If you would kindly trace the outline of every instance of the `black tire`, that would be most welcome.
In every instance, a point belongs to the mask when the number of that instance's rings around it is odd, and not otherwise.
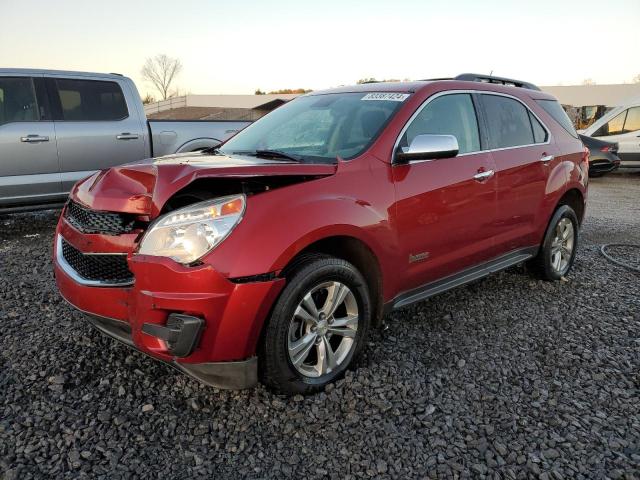
[[[324,386],[343,376],[345,371],[359,355],[365,343],[371,322],[372,308],[369,292],[366,282],[358,270],[347,261],[324,255],[313,255],[300,258],[287,273],[287,284],[280,295],[264,328],[258,352],[259,374],[262,383],[274,392],[288,395],[313,393],[322,390]],[[293,365],[288,350],[294,313],[306,295],[323,283],[333,281],[346,285],[357,302],[358,314],[357,328],[352,345],[341,363],[330,372],[315,378],[303,375]]]
[[[531,260],[528,264],[531,272],[536,276],[544,280],[553,281],[558,281],[568,273],[573,265],[578,245],[578,241],[579,223],[575,212],[569,205],[561,205],[556,210],[550,221],[544,237],[543,242],[536,257]],[[552,246],[556,233],[556,229],[558,225],[563,219],[568,219],[573,226],[573,245],[570,257],[567,266],[559,271],[552,266]]]

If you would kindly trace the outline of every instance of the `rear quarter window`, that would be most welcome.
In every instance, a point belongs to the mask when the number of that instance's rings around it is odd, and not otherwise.
[[[547,100],[539,99],[535,102],[542,107],[545,111],[547,113],[571,135],[576,138],[579,138],[573,124],[559,102],[555,100]]]
[[[534,138],[535,143],[545,143],[548,139],[548,133],[535,116],[529,111],[529,116],[533,130]]]

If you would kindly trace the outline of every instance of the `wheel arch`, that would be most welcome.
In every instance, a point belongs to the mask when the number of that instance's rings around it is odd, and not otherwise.
[[[382,268],[378,258],[373,249],[364,241],[356,236],[342,234],[328,236],[314,240],[296,253],[286,264],[279,275],[286,277],[301,259],[310,254],[326,254],[347,261],[356,267],[366,280],[373,306],[372,319],[373,326],[377,326],[381,324],[383,313],[383,279]]]
[[[211,137],[202,137],[200,138],[193,139],[184,143],[177,148],[175,153],[185,153],[192,152],[212,147],[221,143],[221,141]]]
[[[565,192],[558,201],[554,209],[554,213],[559,206],[566,205],[572,208],[576,214],[579,223],[581,226],[584,218],[585,210],[585,202],[583,193],[577,188],[571,188]]]

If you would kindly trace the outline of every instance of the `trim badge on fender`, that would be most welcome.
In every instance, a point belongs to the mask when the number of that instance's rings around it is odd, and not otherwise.
[[[409,263],[413,263],[425,260],[429,257],[429,252],[419,252],[421,253],[413,254],[409,254]]]

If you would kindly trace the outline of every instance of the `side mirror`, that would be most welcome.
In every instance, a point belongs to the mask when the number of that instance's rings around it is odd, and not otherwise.
[[[422,134],[415,137],[408,148],[404,147],[398,150],[395,155],[395,159],[397,163],[406,163],[417,160],[426,160],[455,157],[459,151],[459,145],[456,137],[452,135]]]

